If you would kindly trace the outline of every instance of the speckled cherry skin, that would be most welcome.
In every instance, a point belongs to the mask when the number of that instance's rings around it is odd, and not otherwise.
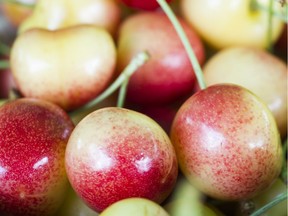
[[[160,126],[153,120],[145,115],[128,109],[113,107],[108,107],[97,110],[88,115],[76,126],[69,139],[66,150],[65,160],[67,175],[72,186],[78,195],[95,211],[100,212],[113,203],[124,198],[135,197],[141,197],[150,199],[160,204],[170,193],[175,185],[178,173],[178,166],[175,151],[168,136]]]
[[[282,163],[282,149],[280,139],[275,120],[272,114],[266,105],[258,98],[248,90],[240,86],[224,84],[220,84],[211,86],[204,90],[200,91],[189,98],[181,107],[178,111],[172,125],[171,134],[171,140],[176,150],[179,165],[184,174],[189,180],[193,184],[204,193],[215,198],[225,200],[239,200],[251,198],[261,191],[265,189],[276,179],[280,172]]]
[[[74,126],[65,112],[57,106],[48,102],[34,99],[23,98],[5,104],[0,107],[0,215],[18,216],[53,215],[61,203],[65,196],[66,189],[68,185],[64,161],[65,150],[68,139]]]
[[[150,54],[150,58],[147,63],[137,70],[130,78],[127,91],[127,100],[134,103],[141,104],[164,104],[172,102],[191,92],[195,83],[195,75],[186,51],[173,26],[167,16],[161,12],[144,12],[131,15],[123,21],[119,28],[119,35],[117,39],[118,51],[117,71],[120,73],[134,56],[139,52],[146,49]],[[200,64],[204,63],[205,57],[205,53],[203,45],[200,39],[194,31],[179,16],[179,20],[184,30]]]

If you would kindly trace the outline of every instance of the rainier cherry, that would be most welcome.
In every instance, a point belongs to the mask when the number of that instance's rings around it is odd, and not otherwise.
[[[67,145],[65,158],[67,174],[71,184],[77,194],[93,209],[99,212],[103,210],[115,202],[125,198],[136,197],[147,198],[156,202],[160,203],[165,200],[172,190],[176,182],[178,170],[176,155],[173,147],[168,136],[160,126],[150,118],[140,113],[127,109],[112,107],[99,109],[91,113],[79,122],[70,137]]]
[[[173,26],[165,14],[161,12],[141,12],[126,18],[119,27],[119,35],[117,40],[118,48],[117,70],[119,74],[128,64],[131,60],[139,51],[146,50],[150,55],[149,61],[135,72],[130,78],[127,91],[127,101],[137,104],[145,105],[166,104],[174,101],[191,92],[195,83],[195,75],[186,51]],[[195,53],[195,56],[201,65],[205,59],[205,52],[203,44],[197,34],[179,17],[179,21]]]
[[[59,107],[51,103],[36,99],[23,98],[15,100],[5,104],[0,107],[0,215],[27,216],[39,215],[43,216],[50,215],[54,215],[55,211],[59,208],[64,199],[68,185],[64,164],[64,155],[67,141],[74,126],[67,114]]]
[[[249,199],[265,189],[277,178],[280,172],[282,164],[282,151],[279,133],[277,127],[274,117],[266,105],[257,97],[245,88],[234,85],[223,84],[221,85],[214,85],[198,92],[189,98],[178,111],[174,120],[171,131],[171,139],[176,151],[180,167],[185,175],[193,185],[206,194],[218,199],[229,200],[238,200]]]

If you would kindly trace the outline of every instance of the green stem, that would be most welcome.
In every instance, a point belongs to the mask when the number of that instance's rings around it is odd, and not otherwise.
[[[30,8],[33,8],[35,4],[29,4],[21,2],[20,2],[17,0],[0,0],[0,3],[8,3],[15,4]]]
[[[278,196],[277,196],[270,202],[259,209],[250,215],[251,216],[259,216],[266,212],[267,211],[274,206],[283,201],[286,199],[287,199],[287,191],[283,193]]]
[[[201,89],[205,89],[206,87],[206,83],[205,85],[203,73],[200,65],[193,50],[187,37],[183,29],[176,16],[170,7],[168,3],[164,0],[157,0],[162,9],[170,20],[174,27],[180,39],[184,46],[190,60],[193,68],[195,72],[196,77],[199,85]]]
[[[124,103],[126,95],[127,88],[129,81],[129,77],[127,77],[123,82],[120,88],[120,89],[117,102],[117,107],[123,107],[124,105]]]
[[[10,68],[10,64],[8,60],[0,60],[0,69],[6,69]]]
[[[11,50],[9,46],[5,44],[0,42],[0,54],[4,55],[9,56],[10,52],[10,50]]]
[[[127,82],[127,78],[128,78],[140,67],[149,59],[149,54],[146,52],[141,52],[133,58],[129,64],[114,82],[101,94],[93,100],[88,103],[80,108],[71,112],[70,115],[75,115],[83,111],[91,108],[98,104],[98,103],[102,101],[109,96],[119,88],[123,83],[123,82]],[[123,101],[120,103],[124,103]]]
[[[264,12],[269,12],[273,15],[272,16],[277,18],[281,20],[286,23],[288,22],[287,9],[288,11],[288,4],[284,1],[281,3],[280,1],[278,2],[282,8],[282,10],[280,11],[275,10],[268,5],[268,7],[263,5],[256,0],[251,0],[250,9],[254,11],[257,10],[266,11]],[[270,10],[271,8],[271,12]],[[270,2],[269,3],[270,5]]]
[[[273,22],[272,24],[273,14],[273,2],[276,0],[269,0],[268,17],[268,23],[267,40],[267,50],[271,52],[273,51],[272,34]]]

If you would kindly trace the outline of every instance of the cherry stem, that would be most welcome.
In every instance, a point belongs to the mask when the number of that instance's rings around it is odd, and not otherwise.
[[[79,109],[75,110],[70,113],[70,115],[74,115],[81,112],[85,110],[87,110],[93,107],[105,99],[117,90],[124,82],[124,88],[123,86],[124,89],[127,81],[128,84],[128,80],[133,73],[140,67],[145,63],[147,62],[150,57],[148,53],[144,51],[136,55],[113,83],[101,94],[93,100],[83,106]],[[118,103],[120,106],[124,104],[125,95],[121,95],[120,99],[118,99]],[[123,93],[124,92],[120,93],[123,94]]]
[[[126,95],[127,87],[129,82],[129,78],[131,77],[127,77],[123,82],[120,88],[117,102],[117,107],[123,107],[124,105],[124,103]]]
[[[267,211],[274,206],[283,201],[286,199],[287,199],[287,191],[277,196],[270,202],[254,212],[249,216],[259,216],[266,212]]]
[[[6,69],[10,68],[10,64],[8,60],[0,60],[0,69]]]
[[[263,5],[256,0],[251,0],[251,2],[250,6],[251,10],[260,10],[265,11],[271,13],[273,17],[276,17],[286,23],[288,22],[287,12],[288,6],[287,2],[284,1],[286,0],[279,0],[278,2],[282,8],[281,12],[279,11],[275,11],[273,7],[272,9],[269,5],[268,7]]]
[[[187,36],[184,31],[175,14],[170,7],[168,3],[164,0],[157,0],[162,9],[170,20],[176,31],[188,55],[190,61],[195,72],[196,77],[200,88],[203,89],[207,88],[206,87],[203,74],[201,67],[199,63],[188,39]]]
[[[10,52],[10,47],[9,46],[5,44],[0,42],[0,54],[7,56],[9,56]]]
[[[272,31],[273,25],[272,21],[273,17],[273,2],[276,0],[269,0],[268,18],[268,26],[267,37],[267,41],[268,47],[267,45],[267,50],[271,52],[273,51],[272,36]]]
[[[31,8],[33,8],[35,4],[30,4],[22,2],[15,0],[0,0],[0,3],[8,3],[15,4],[26,7]]]

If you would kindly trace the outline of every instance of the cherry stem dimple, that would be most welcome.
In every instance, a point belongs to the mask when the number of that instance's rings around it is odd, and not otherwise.
[[[204,76],[200,65],[193,50],[187,37],[183,29],[176,16],[170,7],[168,3],[164,0],[157,0],[162,9],[170,20],[176,31],[180,39],[184,46],[190,60],[196,76],[199,86],[201,89],[205,89],[206,87],[205,81],[204,80]]]
[[[122,88],[125,88],[125,82],[128,82],[129,77],[140,67],[145,63],[147,62],[150,57],[148,53],[149,52],[143,51],[136,55],[131,61],[128,65],[113,83],[101,94],[93,100],[86,104],[80,108],[71,112],[70,114],[71,116],[79,113],[85,110],[87,110],[93,107],[104,100],[105,99],[113,93],[124,83],[124,87]],[[124,102],[125,96],[121,95],[120,99],[118,99],[118,104],[123,106]]]
[[[287,199],[287,191],[277,196],[270,202],[254,212],[249,216],[259,216],[266,212],[267,211],[274,206],[283,201],[286,199]]]

